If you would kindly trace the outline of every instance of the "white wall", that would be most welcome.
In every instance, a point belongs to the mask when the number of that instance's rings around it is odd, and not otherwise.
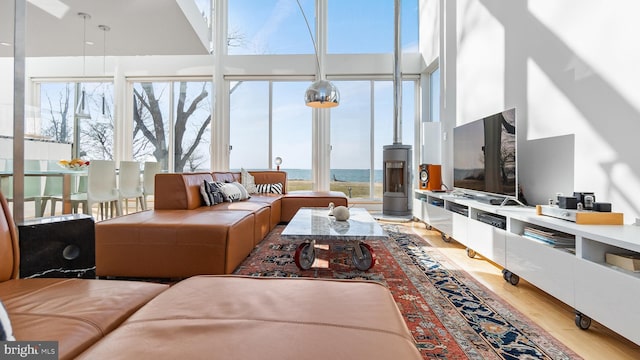
[[[69,160],[69,154],[71,154],[71,144],[60,143],[30,139],[25,139],[24,145],[25,149],[25,159],[44,160],[53,160],[58,161],[64,159]],[[13,158],[13,139],[9,138],[0,137],[0,160]]]
[[[611,202],[615,211],[625,213],[625,223],[633,223],[640,214],[640,160],[638,156],[640,127],[640,67],[640,47],[636,45],[640,27],[637,16],[640,12],[640,2],[633,0],[500,1],[496,0],[460,0],[456,2],[446,2],[447,9],[457,15],[445,17],[455,22],[455,40],[442,34],[444,60],[440,59],[455,75],[443,75],[445,97],[455,95],[455,111],[443,112],[444,130],[516,106],[518,125],[518,164],[521,184],[529,203],[543,204],[557,192],[595,191],[597,201]],[[452,159],[450,138],[443,142],[443,159]],[[447,174],[444,181],[450,186],[451,175]],[[439,21],[442,33],[446,25]],[[444,173],[453,171],[445,165]]]

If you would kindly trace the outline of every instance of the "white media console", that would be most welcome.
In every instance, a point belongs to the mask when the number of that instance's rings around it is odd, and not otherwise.
[[[640,345],[640,312],[637,307],[640,300],[640,273],[626,270],[605,263],[605,253],[618,253],[640,255],[640,226],[628,225],[581,225],[565,220],[536,214],[536,208],[519,206],[498,206],[450,194],[419,190],[415,190],[413,205],[414,217],[441,232],[445,242],[452,238],[467,247],[467,253],[471,258],[477,253],[503,267],[504,279],[516,286],[520,277],[574,308],[576,312],[575,324],[583,330],[588,329],[592,319]],[[563,240],[554,245],[531,236],[533,230],[557,235]]]

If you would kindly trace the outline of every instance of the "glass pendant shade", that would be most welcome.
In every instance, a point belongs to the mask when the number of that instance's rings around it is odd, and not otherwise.
[[[90,119],[91,117],[89,110],[88,104],[86,102],[85,95],[85,91],[86,90],[82,89],[81,96],[80,100],[77,107],[76,106],[75,116],[80,119]]]
[[[340,97],[338,89],[328,80],[317,80],[311,84],[305,93],[305,102],[307,106],[318,108],[331,108],[339,105]]]

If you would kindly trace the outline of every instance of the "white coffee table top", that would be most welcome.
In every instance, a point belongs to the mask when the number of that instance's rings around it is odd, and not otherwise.
[[[371,240],[381,240],[387,238],[387,234],[365,208],[350,208],[350,218],[346,221],[338,221],[332,216],[328,216],[329,212],[328,208],[300,208],[286,227],[281,234],[282,238],[290,240],[314,240],[318,241],[325,240],[364,241]]]

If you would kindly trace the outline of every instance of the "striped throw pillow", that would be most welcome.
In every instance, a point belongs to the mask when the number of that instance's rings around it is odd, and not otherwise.
[[[224,201],[232,202],[246,200],[250,197],[249,194],[244,186],[238,182],[233,182],[231,183],[225,183],[220,189],[224,197]]]
[[[273,184],[256,184],[257,192],[260,193],[267,193],[282,194],[283,192],[283,184],[281,183],[275,183]]]

